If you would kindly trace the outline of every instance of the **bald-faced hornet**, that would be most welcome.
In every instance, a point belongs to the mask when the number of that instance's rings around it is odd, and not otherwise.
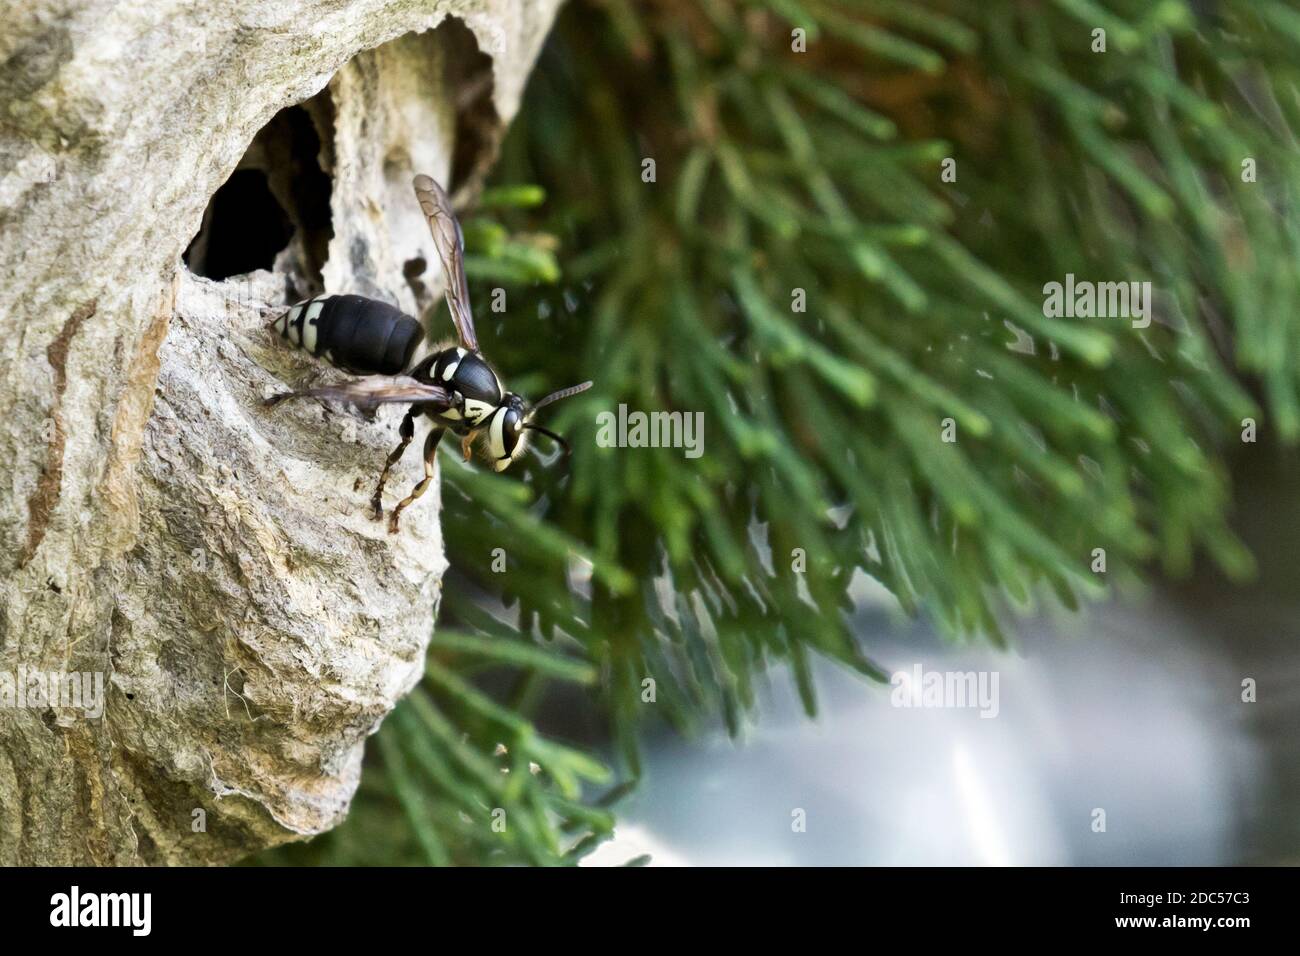
[[[436,451],[446,429],[462,438],[462,453],[468,462],[473,442],[479,438],[481,454],[501,473],[527,449],[527,430],[542,432],[570,451],[565,439],[532,421],[537,413],[550,404],[591,388],[591,381],[552,393],[534,404],[505,389],[497,373],[479,352],[463,264],[463,235],[445,193],[432,178],[419,174],[413,181],[416,197],[427,219],[446,279],[446,298],[460,344],[439,346],[417,361],[425,330],[418,321],[385,303],[355,295],[320,296],[296,305],[271,325],[290,344],[362,378],[334,385],[280,393],[265,401],[272,406],[297,397],[347,401],[366,411],[386,403],[410,403],[399,429],[400,443],[388,456],[371,500],[374,519],[382,518],[382,494],[391,467],[399,461],[413,437],[415,418],[424,414],[434,425],[424,445],[424,477],[391,513],[387,530],[397,532],[400,513],[427,490],[433,476]]]

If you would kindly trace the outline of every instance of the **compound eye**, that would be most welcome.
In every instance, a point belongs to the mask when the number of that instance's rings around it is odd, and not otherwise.
[[[501,419],[500,449],[504,456],[512,455],[518,442],[521,431],[520,415],[512,409],[507,409]]]

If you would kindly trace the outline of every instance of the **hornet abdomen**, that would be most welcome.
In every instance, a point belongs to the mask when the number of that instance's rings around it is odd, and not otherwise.
[[[362,375],[397,375],[407,368],[424,336],[424,329],[418,321],[386,303],[356,295],[323,295],[296,305],[274,323],[274,328],[289,343],[346,371]]]

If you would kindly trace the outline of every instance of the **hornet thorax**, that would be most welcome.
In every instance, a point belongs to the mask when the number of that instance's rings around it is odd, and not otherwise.
[[[452,392],[452,406],[430,415],[458,431],[480,427],[502,403],[505,391],[495,371],[479,354],[460,347],[449,347],[430,356],[411,374],[419,380],[445,388]]]

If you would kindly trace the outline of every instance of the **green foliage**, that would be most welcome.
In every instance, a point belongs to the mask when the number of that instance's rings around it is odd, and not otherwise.
[[[424,861],[557,861],[574,842],[586,850],[610,828],[609,815],[581,802],[605,771],[533,729],[546,686],[557,680],[589,685],[613,724],[623,765],[635,778],[637,727],[651,714],[685,730],[719,712],[734,731],[770,663],[789,664],[813,713],[809,658],[819,653],[871,677],[879,673],[845,627],[846,590],[855,572],[879,580],[909,612],[931,614],[949,633],[1001,639],[1008,603],[1027,609],[1046,592],[1069,605],[1103,590],[1088,566],[1093,548],[1106,548],[1110,581],[1134,580],[1153,559],[1179,572],[1201,548],[1233,574],[1248,575],[1252,563],[1226,527],[1227,484],[1215,446],[1237,440],[1245,416],[1292,439],[1300,432],[1296,371],[1300,245],[1293,205],[1300,164],[1290,131],[1299,128],[1300,14],[1282,2],[778,0],[629,3],[570,3],[539,65],[497,171],[501,184],[542,183],[494,188],[470,237],[483,347],[518,390],[532,396],[591,376],[597,387],[547,417],[576,447],[569,461],[500,478],[443,456],[446,540],[453,567],[426,688],[386,723],[354,817],[333,840],[343,859],[388,859],[389,807],[403,810]],[[1045,317],[1042,286],[1070,274],[1096,281],[1151,281],[1160,294],[1155,323]],[[595,414],[618,407],[705,413],[704,456],[688,461],[679,450],[598,448]],[[556,278],[563,283],[511,287],[504,316],[483,309],[491,284]],[[496,805],[521,822],[504,840],[486,827]],[[508,776],[490,758],[498,740],[508,746]],[[507,549],[509,572],[493,573],[491,550]],[[1092,52],[1093,28],[1107,29],[1108,53]],[[657,680],[656,704],[641,702],[643,678]],[[957,182],[940,181],[944,158],[956,158]],[[793,27],[807,31],[807,53],[791,50]],[[1242,182],[1244,159],[1257,161],[1259,182]],[[656,159],[656,182],[642,181],[642,159]],[[481,662],[513,676],[481,681]],[[940,441],[943,420],[956,423],[956,443]],[[794,289],[806,290],[807,312],[792,311]],[[567,845],[550,821],[577,828]],[[503,598],[491,613],[473,593]]]

